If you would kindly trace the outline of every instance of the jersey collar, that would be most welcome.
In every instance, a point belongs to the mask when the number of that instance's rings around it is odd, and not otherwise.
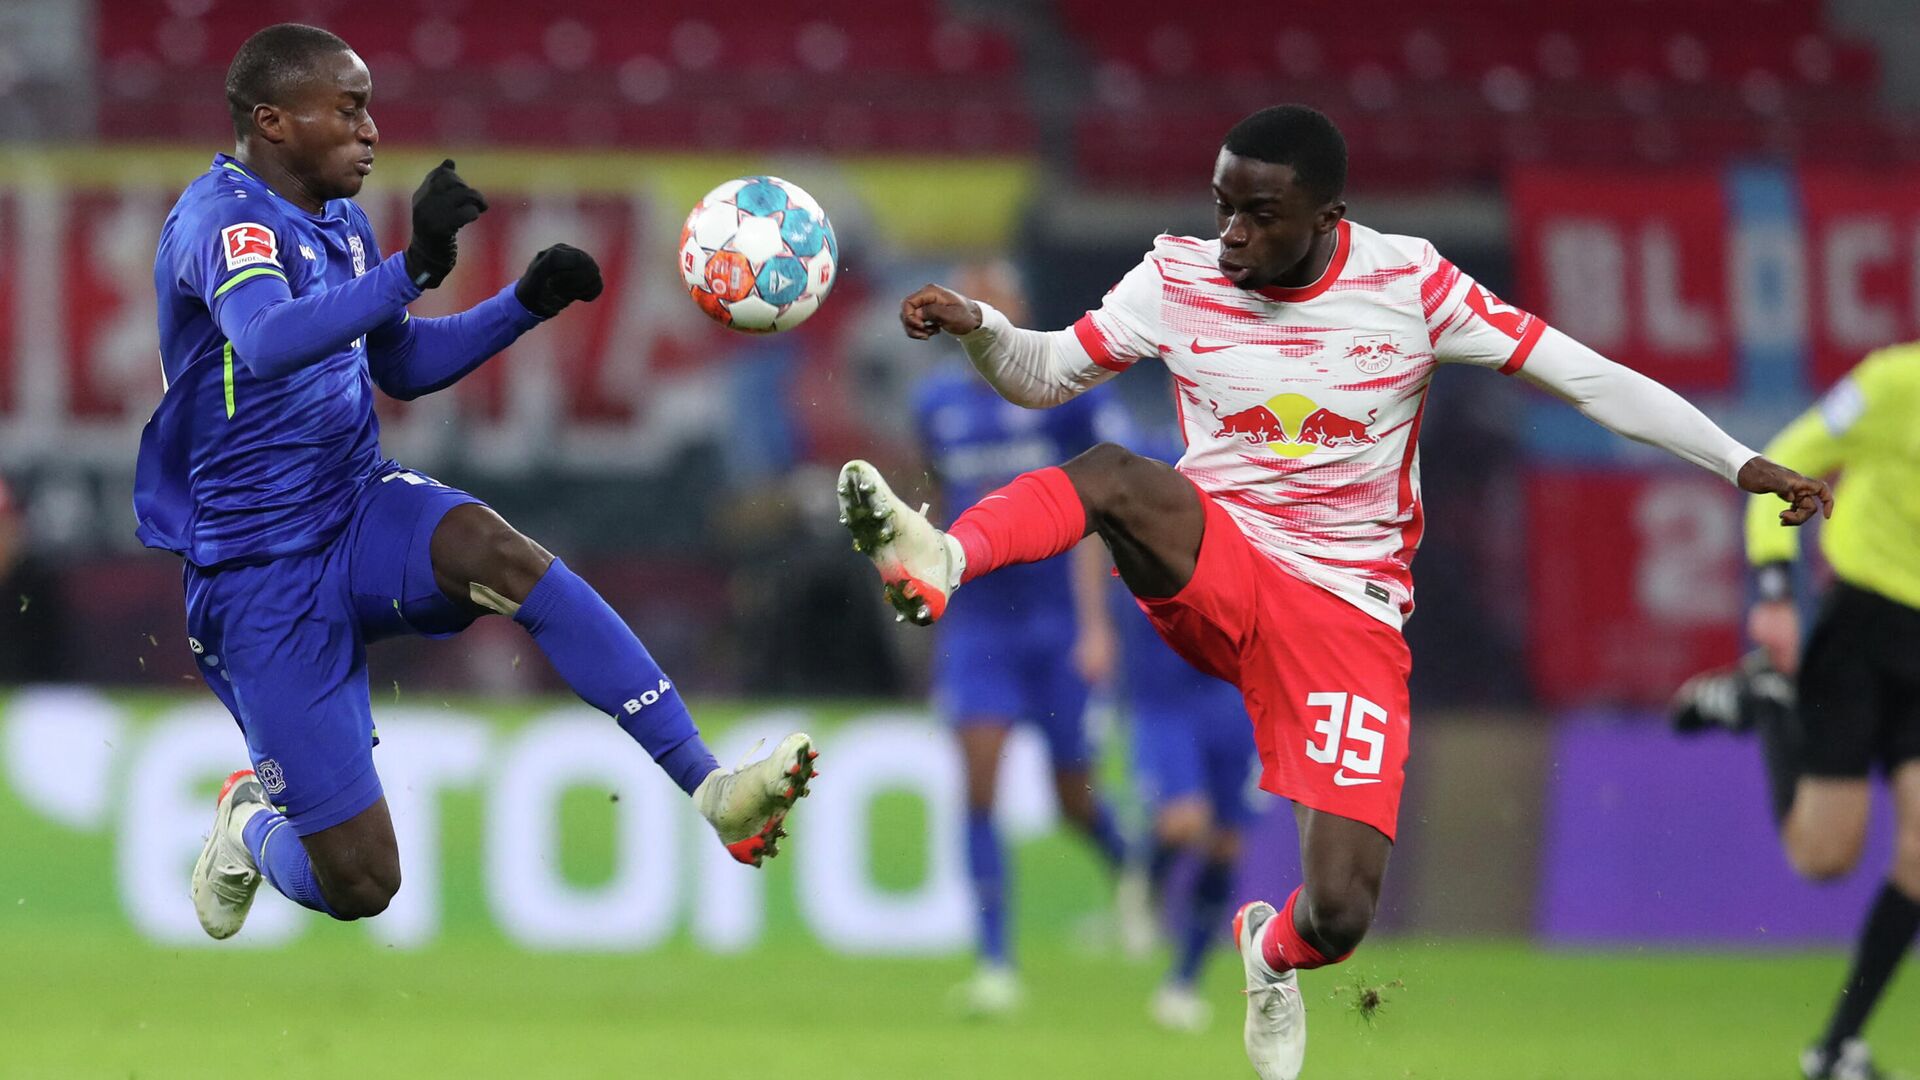
[[[234,157],[224,153],[217,153],[212,167],[215,171],[226,170],[244,177],[260,187],[270,197],[278,202],[288,211],[315,221],[324,221],[332,216],[331,210],[334,200],[326,202],[319,213],[311,213],[287,199]]]
[[[1265,287],[1254,291],[1267,299],[1279,302],[1296,303],[1310,300],[1321,295],[1339,278],[1348,259],[1351,247],[1349,222],[1343,218],[1336,227],[1336,246],[1323,273],[1312,283],[1306,286],[1289,288],[1277,287]]]
[[[224,153],[218,153],[213,160],[213,168],[229,170],[239,174],[265,187],[264,181],[232,156]]]

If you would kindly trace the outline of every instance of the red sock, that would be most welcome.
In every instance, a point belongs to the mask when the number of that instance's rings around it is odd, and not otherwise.
[[[1277,914],[1262,927],[1260,943],[1263,959],[1275,973],[1284,973],[1289,970],[1310,970],[1343,961],[1345,956],[1330,960],[1302,938],[1295,927],[1294,916],[1295,904],[1301,893],[1301,887],[1296,887]]]
[[[955,520],[947,532],[958,540],[967,559],[962,581],[968,581],[1006,565],[1041,561],[1071,550],[1088,531],[1086,510],[1066,473],[1057,466],[1026,473],[984,497]]]

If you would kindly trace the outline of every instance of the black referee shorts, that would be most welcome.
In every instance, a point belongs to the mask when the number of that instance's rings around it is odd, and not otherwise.
[[[1887,774],[1903,763],[1920,757],[1920,610],[1838,581],[1826,597],[1806,646],[1798,678],[1798,706],[1804,730],[1801,767],[1805,775],[1865,778],[1876,764]]]

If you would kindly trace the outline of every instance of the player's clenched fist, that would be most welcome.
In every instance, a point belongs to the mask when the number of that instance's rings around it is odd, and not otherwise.
[[[406,263],[409,276],[419,288],[436,288],[454,267],[457,253],[455,237],[458,230],[477,219],[488,207],[485,198],[456,174],[454,160],[447,159],[429,173],[412,196],[412,238],[406,253]]]
[[[603,291],[602,275],[594,259],[586,252],[566,244],[557,244],[537,253],[515,288],[515,296],[532,314],[549,319],[575,300],[592,301]]]
[[[979,306],[972,300],[943,286],[928,284],[907,297],[902,302],[900,318],[907,335],[918,340],[925,340],[942,330],[955,335],[967,334],[981,326],[982,316]]]

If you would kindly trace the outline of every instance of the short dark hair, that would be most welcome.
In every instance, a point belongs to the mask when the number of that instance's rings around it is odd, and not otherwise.
[[[1323,203],[1336,201],[1343,193],[1347,167],[1347,152],[1344,138],[1332,120],[1317,110],[1303,105],[1288,104],[1268,107],[1246,117],[1233,127],[1224,140],[1223,148],[1237,156],[1292,167],[1300,184]]]
[[[342,51],[350,51],[350,46],[341,38],[321,28],[295,23],[283,23],[264,28],[246,39],[236,54],[226,75],[225,92],[237,136],[244,138],[251,129],[253,108],[260,104],[281,104],[290,88],[314,75],[318,59]]]

